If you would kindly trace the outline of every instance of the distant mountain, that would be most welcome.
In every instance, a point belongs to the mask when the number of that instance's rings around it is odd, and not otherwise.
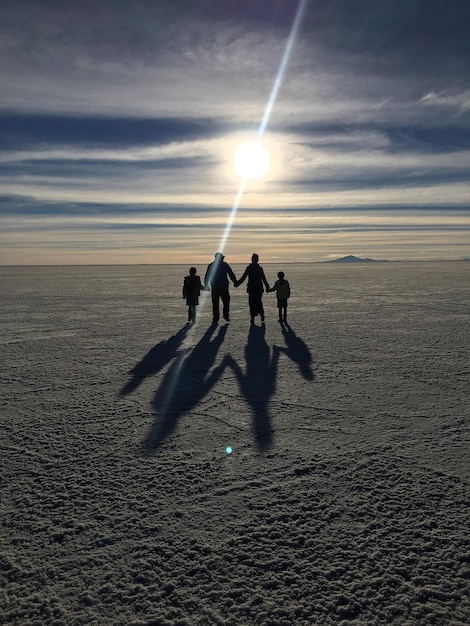
[[[328,263],[350,263],[379,262],[375,260],[370,258],[360,258],[353,255],[349,255],[344,257],[327,261],[325,262]]]

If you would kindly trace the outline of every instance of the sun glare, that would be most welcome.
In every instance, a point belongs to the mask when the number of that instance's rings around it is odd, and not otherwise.
[[[234,156],[235,170],[240,177],[246,180],[259,178],[267,174],[270,168],[271,162],[269,154],[259,141],[250,141],[241,144],[236,151]]]

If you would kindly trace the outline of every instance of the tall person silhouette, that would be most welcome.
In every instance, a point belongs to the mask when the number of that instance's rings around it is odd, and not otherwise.
[[[262,301],[262,297],[265,287],[267,292],[270,290],[263,268],[259,264],[259,258],[258,254],[254,253],[251,259],[251,264],[247,266],[242,276],[235,284],[236,287],[243,283],[246,278],[248,278],[247,290],[249,298],[250,321],[253,325],[255,316],[260,315],[262,324],[265,321],[264,309]]]
[[[217,324],[220,317],[220,305],[219,300],[222,300],[223,309],[222,313],[225,320],[230,322],[230,306],[229,277],[235,286],[236,282],[236,277],[229,264],[224,261],[224,255],[220,252],[215,253],[215,259],[212,263],[208,265],[204,280],[206,289],[210,288],[211,290],[213,313],[213,324]]]

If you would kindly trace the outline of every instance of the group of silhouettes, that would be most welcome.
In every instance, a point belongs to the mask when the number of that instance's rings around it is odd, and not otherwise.
[[[228,323],[230,319],[230,305],[229,278],[233,283],[234,287],[238,287],[248,278],[247,288],[250,316],[250,322],[254,324],[254,319],[259,315],[263,324],[265,316],[262,298],[263,292],[276,292],[279,317],[278,322],[287,324],[287,302],[290,296],[290,286],[282,271],[278,272],[278,279],[271,289],[263,269],[259,264],[259,256],[255,252],[251,258],[251,262],[246,268],[242,276],[238,280],[229,264],[224,261],[224,255],[220,252],[216,252],[214,261],[208,265],[205,275],[203,285],[195,267],[190,268],[189,275],[184,278],[183,289],[183,296],[188,307],[188,322],[193,324],[196,320],[196,308],[199,303],[199,297],[202,290],[211,291],[213,318],[213,324],[217,324],[220,317],[220,301],[222,301],[222,316]]]

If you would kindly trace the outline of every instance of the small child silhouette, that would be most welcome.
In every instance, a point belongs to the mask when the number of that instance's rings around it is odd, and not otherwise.
[[[284,272],[280,271],[278,274],[278,279],[275,283],[273,287],[268,290],[271,292],[276,291],[277,299],[277,303],[279,314],[279,318],[278,320],[281,324],[282,322],[287,323],[287,301],[290,296],[290,287],[289,283],[285,278]]]
[[[191,267],[189,271],[189,275],[184,278],[183,289],[183,298],[186,298],[186,303],[188,307],[188,322],[196,322],[196,307],[199,303],[199,297],[200,293],[203,288],[200,277],[196,274],[197,270],[195,267]]]

